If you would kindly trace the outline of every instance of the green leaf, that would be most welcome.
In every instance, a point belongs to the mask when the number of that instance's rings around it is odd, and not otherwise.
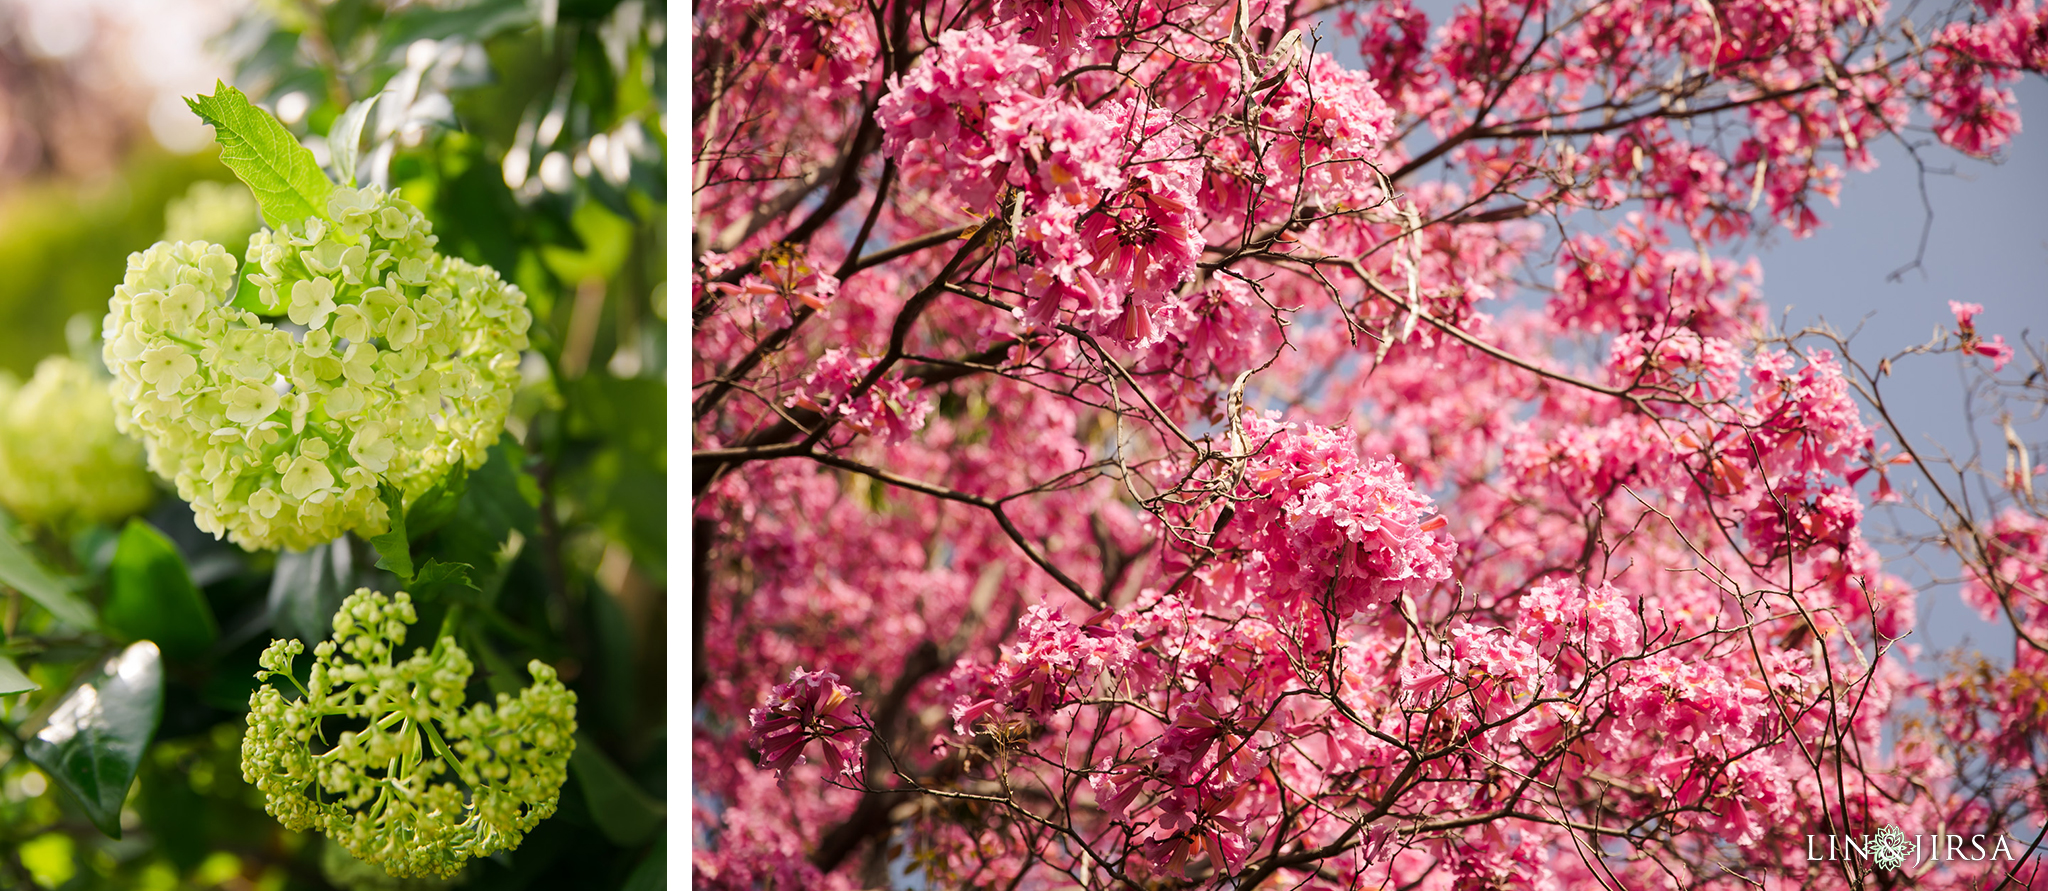
[[[488,462],[470,474],[453,513],[437,533],[431,550],[449,560],[483,568],[496,567],[499,549],[514,529],[530,539],[537,533],[539,493],[537,482],[522,469],[526,453],[509,435],[490,448]]]
[[[97,625],[93,610],[89,603],[69,588],[39,562],[12,536],[0,530],[0,582],[20,591],[48,611],[62,623],[80,629],[91,629]]]
[[[187,98],[188,105],[207,124],[214,126],[222,162],[251,188],[266,219],[273,227],[325,215],[325,204],[333,186],[309,150],[302,146],[276,118],[252,105],[241,91],[217,81],[215,94]]]
[[[30,679],[11,658],[5,655],[0,655],[0,696],[37,690],[41,687]]]
[[[282,315],[288,310],[281,295],[276,303],[265,303],[262,298],[260,289],[246,275],[240,276],[238,288],[232,302],[235,307],[263,316],[275,316]],[[245,271],[252,271],[256,268],[252,265]]]
[[[378,58],[388,57],[418,40],[457,37],[480,42],[505,30],[529,26],[535,21],[536,4],[519,0],[481,0],[477,2],[458,5],[412,4],[389,16],[377,30],[378,47],[372,56]]]
[[[471,578],[471,566],[459,563],[446,563],[431,558],[418,572],[407,589],[415,601],[422,603],[440,599],[445,596],[458,595],[465,589],[473,595],[481,592]]]
[[[502,694],[516,697],[522,688],[521,680],[528,675],[518,669],[495,648],[484,635],[470,634],[463,646],[478,659],[484,669],[486,682],[493,695]]]
[[[632,452],[653,468],[665,471],[668,388],[664,380],[614,377],[607,374],[592,373],[571,382],[564,388],[569,406],[569,433],[578,438],[600,439]]]
[[[131,519],[122,533],[109,573],[109,597],[102,614],[108,629],[130,640],[143,639],[154,641],[170,660],[193,661],[204,655],[218,636],[218,627],[209,605],[193,582],[183,559],[172,542],[153,526],[139,519]]]
[[[454,515],[467,489],[468,470],[464,464],[456,463],[449,473],[415,500],[406,511],[405,520],[407,533],[414,541],[435,532]]]
[[[579,734],[570,765],[571,771],[580,786],[592,817],[606,837],[616,844],[630,848],[645,842],[660,830],[665,819],[665,806],[645,792],[586,736]]]
[[[346,536],[303,552],[287,551],[279,553],[266,606],[272,616],[272,627],[281,634],[295,637],[313,644],[328,638],[332,631],[332,618],[344,597],[354,589],[354,559]]]
[[[377,94],[353,103],[335,119],[328,136],[328,144],[334,167],[344,184],[352,188],[356,186],[356,170],[358,163],[362,130],[369,114],[381,94]]]
[[[140,795],[137,808],[143,824],[155,843],[154,848],[163,854],[181,871],[189,871],[197,867],[210,852],[208,800],[195,790],[176,748],[159,745],[142,764],[138,777]]]
[[[665,891],[665,837],[657,837],[651,849],[621,887],[621,891]]]
[[[379,495],[386,507],[390,520],[390,528],[384,533],[370,537],[369,541],[381,558],[374,564],[379,568],[387,569],[400,577],[402,581],[410,582],[415,574],[410,552],[410,539],[407,533],[406,520],[402,491],[386,482],[379,487]]]
[[[30,728],[24,728],[24,755],[77,801],[90,820],[110,838],[121,838],[120,812],[143,754],[160,720],[163,701],[163,678],[159,649],[150,641],[138,641],[91,671]]]

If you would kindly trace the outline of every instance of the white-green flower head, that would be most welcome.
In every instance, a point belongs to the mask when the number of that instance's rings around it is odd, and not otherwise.
[[[42,359],[29,383],[19,386],[11,377],[0,382],[0,502],[21,521],[49,527],[73,521],[111,522],[145,509],[156,495],[138,444],[120,434],[106,378],[95,370],[66,357],[54,356]]]
[[[535,681],[516,697],[501,693],[494,703],[463,704],[472,662],[451,636],[399,660],[394,651],[417,616],[408,595],[359,590],[346,599],[334,619],[334,638],[317,645],[309,678],[303,686],[292,675],[293,660],[304,651],[300,641],[275,641],[260,657],[259,681],[282,677],[303,696],[293,700],[266,682],[252,696],[243,747],[243,777],[265,794],[266,809],[288,829],[322,831],[359,860],[380,866],[394,876],[454,875],[466,860],[515,847],[537,823],[553,813],[574,745],[576,696],[561,684],[552,668],[536,660],[527,666]]]
[[[218,246],[201,242],[160,243],[130,257],[126,279],[115,291],[104,325],[105,360],[117,379],[115,398],[122,428],[147,445],[150,465],[191,504],[200,527],[251,549],[309,547],[350,531],[381,535],[390,521],[377,487],[389,482],[409,504],[459,462],[476,469],[504,428],[532,318],[522,292],[489,268],[438,255],[428,222],[411,204],[379,189],[334,188],[327,215],[256,233],[248,247],[248,279],[263,307],[289,319],[289,329],[233,304],[239,281],[234,260]]]

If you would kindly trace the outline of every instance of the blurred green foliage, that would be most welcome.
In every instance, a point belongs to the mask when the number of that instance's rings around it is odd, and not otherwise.
[[[165,230],[165,205],[200,180],[213,180],[241,188],[209,152],[176,157],[151,148],[130,157],[117,174],[93,183],[50,181],[33,184],[0,198],[0,266],[9,272],[0,278],[0,366],[26,378],[42,356],[67,350],[66,322],[75,315],[89,316],[95,329],[115,285],[121,282],[126,255],[155,243]]]

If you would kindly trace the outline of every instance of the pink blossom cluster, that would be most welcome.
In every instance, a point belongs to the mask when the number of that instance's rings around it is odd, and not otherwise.
[[[1326,613],[1345,619],[1359,613],[1381,611],[1450,577],[1450,558],[1455,547],[1443,518],[1434,514],[1431,499],[1414,490],[1404,469],[1391,459],[1361,459],[1346,432],[1310,424],[1300,429],[1275,419],[1248,415],[1243,422],[1245,442],[1255,450],[1241,471],[1240,494],[1234,497],[1234,515],[1213,538],[1214,547],[1243,551],[1240,561],[1220,562],[1208,578],[1220,588],[1236,588],[1252,600],[1270,602],[1270,616],[1321,643],[1329,639],[1312,618]]]
[[[881,378],[863,391],[860,386],[875,365],[875,359],[855,357],[846,349],[834,349],[826,352],[804,378],[801,387],[787,399],[788,405],[839,417],[846,426],[859,433],[879,435],[887,441],[901,441],[922,427],[931,409],[930,402],[916,391],[917,380],[894,377]]]
[[[839,676],[829,671],[806,671],[795,669],[788,682],[776,686],[765,705],[748,712],[753,744],[761,753],[761,767],[783,778],[794,765],[803,763],[811,742],[817,742],[831,774],[857,777],[863,765],[861,750],[867,734],[852,702],[857,693],[839,682]]]

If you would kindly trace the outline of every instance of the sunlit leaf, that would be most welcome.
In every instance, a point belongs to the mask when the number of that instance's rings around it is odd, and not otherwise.
[[[121,838],[120,813],[143,753],[159,723],[163,700],[163,678],[160,653],[155,643],[140,640],[90,671],[43,716],[22,730],[24,755],[73,797],[96,827],[112,838]]]
[[[9,656],[0,655],[0,695],[5,695],[37,690],[41,687],[30,679]]]
[[[339,175],[343,184],[353,188],[356,184],[356,171],[360,154],[360,147],[364,125],[379,98],[380,93],[358,101],[350,105],[335,121],[329,131],[328,144],[335,170]]]
[[[265,219],[273,226],[324,215],[326,199],[334,187],[310,152],[293,137],[275,117],[251,104],[241,91],[217,81],[215,94],[187,98],[187,103],[202,120],[215,128],[220,160],[252,189]]]

